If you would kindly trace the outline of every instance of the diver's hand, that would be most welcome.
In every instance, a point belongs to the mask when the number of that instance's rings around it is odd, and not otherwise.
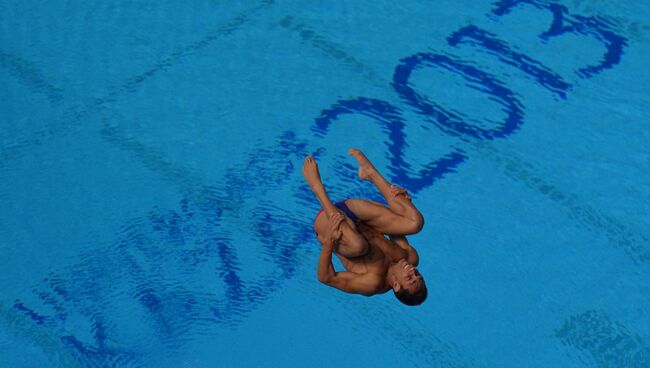
[[[327,232],[325,236],[325,241],[326,245],[332,247],[337,244],[340,240],[342,235],[341,224],[345,221],[345,217],[339,211],[330,217],[329,222],[329,227]]]
[[[411,197],[409,193],[408,193],[406,189],[399,187],[395,185],[391,184],[390,189],[390,193],[392,197],[397,197],[401,195],[403,195],[406,199],[410,201]]]

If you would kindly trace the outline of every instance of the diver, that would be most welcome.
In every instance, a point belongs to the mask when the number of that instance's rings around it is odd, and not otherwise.
[[[322,246],[318,264],[318,281],[343,291],[368,296],[385,293],[392,289],[398,300],[407,305],[413,306],[421,304],[427,298],[427,289],[423,277],[418,271],[419,257],[417,251],[410,245],[405,236],[419,232],[423,228],[424,220],[419,210],[412,204],[410,196],[406,190],[389,183],[360,150],[352,148],[348,153],[358,161],[358,174],[360,179],[371,181],[387,201],[388,207],[374,201],[363,199],[348,199],[334,203],[328,197],[321,179],[317,164],[311,156],[306,157],[302,170],[303,175],[322,208],[315,218],[314,227],[317,237]],[[332,252],[340,259],[347,271],[335,271],[331,260]]]

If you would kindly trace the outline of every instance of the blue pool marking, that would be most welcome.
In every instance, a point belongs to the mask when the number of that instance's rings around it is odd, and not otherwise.
[[[126,82],[120,89],[130,92],[137,90],[143,82],[160,71],[172,65],[180,59],[204,48],[209,45],[214,41],[222,37],[229,35],[251,20],[251,16],[255,15],[258,11],[273,4],[275,0],[261,0],[257,5],[243,12],[237,16],[232,18],[224,25],[213,31],[206,34],[198,41],[188,44],[164,58],[147,70],[138,75],[129,78]]]
[[[68,349],[76,353],[78,361],[87,366],[106,366],[119,367],[138,366],[136,359],[137,355],[135,353],[119,348],[114,348],[108,345],[106,340],[105,327],[104,325],[95,321],[93,328],[93,337],[97,343],[97,347],[92,347],[85,344],[80,341],[73,335],[66,335],[61,337],[61,341],[65,344]]]
[[[47,80],[43,73],[32,63],[18,56],[0,50],[0,67],[7,70],[26,86],[27,86],[35,93],[44,95],[48,99],[51,104],[56,105],[60,103],[63,99],[64,92],[61,88],[57,87]]]
[[[104,291],[115,277],[101,265],[108,261],[119,264],[112,272],[120,272],[119,278],[130,285],[129,294],[141,305],[155,325],[158,337],[165,343],[176,344],[189,331],[203,324],[235,326],[280,288],[283,281],[292,278],[299,263],[296,257],[296,244],[310,245],[313,241],[313,234],[310,228],[311,218],[296,219],[294,214],[284,214],[279,206],[264,204],[258,206],[252,213],[255,233],[261,238],[262,256],[275,266],[252,282],[244,282],[235,247],[230,232],[221,225],[224,213],[235,213],[239,211],[237,204],[248,191],[269,188],[268,184],[284,185],[295,169],[290,160],[301,160],[307,153],[305,143],[301,143],[293,132],[285,132],[265,155],[264,149],[250,153],[248,166],[254,170],[245,172],[230,170],[225,179],[226,188],[221,189],[195,183],[188,187],[185,181],[184,170],[180,170],[142,145],[127,141],[120,148],[140,156],[149,168],[176,184],[182,192],[191,191],[179,204],[179,210],[154,209],[145,216],[134,219],[123,227],[122,238],[108,250],[94,250],[79,263],[63,270],[63,274],[51,274],[35,291],[40,304],[54,311],[48,314],[25,306],[25,302],[17,300],[15,308],[36,323],[45,322],[49,329],[62,330],[72,314],[80,315],[94,326],[91,339],[65,334],[60,339],[83,361],[103,365],[116,361],[139,361],[134,351],[128,351],[109,343],[107,337],[112,332],[101,320],[103,314],[95,310],[97,305],[110,305],[111,299],[106,299]],[[224,295],[205,293],[200,285],[192,285],[192,270],[213,264],[215,277],[221,279],[225,286]],[[172,285],[162,277],[166,272],[159,264],[169,259],[178,260],[177,269],[186,271],[186,284]],[[116,128],[109,129],[113,142],[123,142]],[[303,184],[299,192],[303,198],[309,189]],[[313,210],[317,206],[312,195],[310,201]],[[262,175],[255,174],[262,169],[266,170]],[[270,153],[279,151],[280,155]]]
[[[418,53],[407,58],[403,58],[395,69],[393,80],[393,87],[405,103],[419,110],[420,114],[424,116],[446,134],[462,138],[467,137],[477,139],[489,139],[502,138],[515,132],[523,123],[524,114],[522,105],[510,90],[493,76],[472,66],[445,55],[429,53]],[[455,113],[447,110],[417,93],[409,83],[411,72],[425,66],[442,68],[459,75],[472,84],[466,83],[468,87],[489,95],[491,100],[501,104],[507,116],[501,125],[500,129],[492,130],[485,129],[469,123],[467,118],[460,113]]]
[[[296,32],[305,42],[309,42],[313,47],[322,51],[326,54],[336,59],[361,75],[363,79],[375,84],[379,78],[375,72],[365,66],[363,62],[346,52],[343,47],[327,39],[313,30],[312,28],[291,16],[286,16],[279,21],[280,26]]]
[[[448,43],[453,46],[457,46],[460,44],[469,44],[481,46],[498,57],[500,61],[517,68],[530,76],[541,85],[563,99],[566,99],[566,91],[570,89],[571,85],[563,80],[563,78],[539,62],[526,55],[516,51],[504,41],[498,39],[496,35],[490,33],[474,25],[470,25],[462,28],[448,37]]]
[[[59,331],[54,331],[37,324],[30,318],[26,318],[20,310],[14,307],[8,308],[0,301],[0,325],[5,331],[10,332],[16,337],[15,343],[18,344],[26,341],[28,345],[34,346],[44,353],[49,360],[57,363],[65,367],[79,367],[79,357],[67,349],[61,340]]]
[[[503,138],[515,132],[523,123],[524,107],[515,97],[514,93],[495,77],[472,66],[445,55],[426,53],[418,53],[402,59],[395,70],[392,86],[406,104],[417,109],[420,114],[440,128],[446,134],[458,137],[462,140]],[[500,130],[488,130],[468,124],[459,113],[450,112],[418,95],[408,83],[411,72],[422,64],[429,66],[440,66],[473,82],[478,82],[481,88],[465,83],[470,88],[478,89],[489,94],[504,106],[507,116]],[[359,97],[344,101],[338,101],[331,107],[323,111],[315,120],[314,131],[322,134],[333,120],[343,113],[355,113],[371,117],[388,127],[391,139],[397,139],[388,147],[391,154],[391,179],[402,185],[412,185],[412,191],[416,192],[433,184],[435,180],[456,169],[467,157],[464,152],[456,148],[444,158],[435,163],[427,165],[420,178],[414,179],[404,175],[407,171],[406,162],[401,155],[405,142],[401,133],[404,122],[399,116],[401,111],[388,102],[365,97]],[[543,4],[533,0],[500,1],[493,12],[499,16],[509,13],[520,3],[528,3],[543,9],[549,8],[554,14],[554,21],[549,31],[540,36],[544,40],[562,35],[567,32],[594,35],[608,47],[604,62],[597,66],[583,67],[577,71],[584,77],[590,77],[614,65],[620,61],[626,41],[623,36],[613,33],[609,27],[609,23],[598,18],[569,15],[565,8],[555,4]],[[470,36],[478,40],[493,52],[500,55],[499,60],[524,71],[542,86],[568,88],[568,84],[547,67],[527,56],[513,51],[502,42],[498,42],[475,27],[469,26],[454,33],[448,38],[450,45],[456,45],[464,37]],[[571,26],[562,27],[563,21]],[[567,97],[562,90],[562,98]]]
[[[37,324],[39,325],[43,324],[44,321],[46,317],[40,315],[36,312],[31,309],[24,306],[21,302],[17,301],[14,305],[13,307],[17,310],[22,312]]]
[[[80,107],[72,106],[67,108],[61,123],[53,123],[45,129],[35,132],[28,138],[20,138],[16,143],[0,148],[0,170],[10,161],[18,159],[33,146],[39,146],[55,137],[66,133],[84,123],[89,116],[96,113],[109,104],[117,101],[120,96],[136,91],[147,80],[161,71],[172,66],[181,59],[198,51],[208,46],[220,38],[231,34],[246,24],[261,10],[273,4],[275,0],[261,0],[258,4],[242,12],[229,20],[214,31],[207,33],[197,41],[184,46],[164,57],[160,61],[138,74],[128,78],[117,87],[109,88],[109,92],[104,96],[95,98]],[[17,71],[20,78],[33,86],[45,86],[41,91],[60,104],[53,92],[60,91],[57,87],[53,86],[33,67],[25,60],[7,54],[5,61],[0,60],[0,66],[4,65],[11,70]]]
[[[396,67],[392,85],[405,102],[409,105],[417,108],[426,119],[431,119],[444,132],[450,135],[459,137],[466,142],[468,138],[479,139],[503,138],[512,133],[523,123],[523,106],[506,86],[494,77],[478,69],[455,60],[448,56],[428,53],[419,53],[403,59],[401,64]],[[453,113],[445,110],[415,93],[408,83],[410,72],[424,61],[431,65],[439,65],[472,81],[478,80],[484,88],[506,107],[507,117],[501,130],[490,131],[477,127],[472,127],[463,120],[459,113]],[[409,184],[414,185],[416,192],[433,184],[436,179],[456,169],[467,157],[462,151],[456,149],[447,156],[448,166],[435,164],[427,166],[421,177],[415,180],[398,175],[406,172],[406,162],[401,159],[403,140],[400,134],[404,119],[398,118],[400,110],[387,102],[365,97],[361,97],[337,102],[315,119],[314,131],[322,133],[333,119],[344,113],[356,113],[371,117],[380,122],[392,122],[389,126],[390,136],[398,139],[398,143],[393,143],[389,148],[393,161],[391,178],[398,183],[404,185]],[[608,48],[604,62],[597,66],[580,68],[578,72],[584,77],[590,77],[614,65],[620,61],[626,41],[623,36],[613,33],[608,22],[601,18],[570,15],[566,9],[554,3],[545,4],[532,0],[511,1],[500,1],[493,12],[499,16],[509,13],[520,3],[528,3],[543,9],[550,9],[555,16],[554,22],[549,31],[540,36],[545,40],[568,32],[593,35],[606,44]],[[483,33],[476,27],[465,27],[449,36],[448,40],[452,46],[458,44],[463,37],[470,36],[478,40],[493,52],[500,55],[499,60],[524,71],[542,86],[556,86],[567,89],[569,85],[547,67],[522,54],[513,52],[510,48]],[[565,20],[571,27],[559,27]],[[562,90],[562,98],[567,97]],[[467,84],[471,88],[477,87]],[[585,70],[591,71],[585,74]]]
[[[590,78],[606,69],[610,69],[615,65],[619,63],[623,54],[623,50],[627,45],[627,39],[613,30],[614,23],[605,17],[600,17],[592,16],[588,17],[569,13],[566,7],[554,2],[545,2],[537,0],[503,0],[496,3],[493,13],[498,16],[502,16],[511,12],[521,4],[529,4],[539,9],[548,10],[553,14],[553,21],[548,31],[538,36],[543,40],[547,42],[550,38],[560,36],[566,33],[571,33],[584,35],[593,37],[604,44],[607,50],[600,64],[582,67],[577,71],[578,75],[584,78]]]
[[[330,108],[322,112],[320,116],[315,120],[315,124],[312,130],[320,137],[325,136],[330,125],[341,115],[359,113],[365,116],[372,118],[383,126],[384,130],[388,132],[388,137],[390,157],[389,174],[391,181],[409,189],[412,193],[416,193],[422,189],[430,185],[436,180],[442,178],[446,173],[453,172],[467,157],[461,149],[455,149],[447,155],[426,165],[419,173],[418,177],[412,177],[408,174],[410,170],[410,166],[404,156],[406,140],[403,130],[406,124],[399,110],[386,101],[361,97],[356,99],[340,101]]]
[[[587,203],[585,203],[573,194],[563,192],[551,183],[535,174],[538,170],[514,155],[501,152],[481,142],[477,142],[472,146],[484,157],[488,157],[495,162],[501,165],[504,174],[546,197],[551,201],[559,204],[576,223],[592,232],[606,236],[609,241],[626,253],[635,264],[639,265],[650,261],[650,248],[646,245],[650,244],[650,239],[642,233],[633,231],[625,224],[613,217],[601,212]]]

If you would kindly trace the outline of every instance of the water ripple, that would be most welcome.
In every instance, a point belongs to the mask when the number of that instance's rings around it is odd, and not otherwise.
[[[304,250],[294,244],[307,244],[313,240],[310,230],[311,219],[283,208],[284,196],[270,196],[260,202],[255,198],[263,198],[277,186],[286,186],[295,171],[294,162],[301,162],[306,154],[306,144],[289,132],[281,134],[274,145],[249,154],[244,164],[227,171],[222,186],[212,186],[191,170],[171,163],[158,153],[110,128],[103,132],[108,141],[140,158],[146,167],[177,186],[184,195],[176,209],[155,208],[125,223],[116,242],[107,248],[99,249],[94,243],[80,255],[78,263],[53,273],[34,289],[35,300],[17,300],[14,310],[48,331],[61,331],[71,325],[76,326],[73,334],[56,332],[65,346],[85,365],[115,366],[135,366],[147,360],[146,351],[163,350],[170,353],[207,333],[214,333],[214,327],[234,328],[253,310],[281,287],[282,281],[293,277],[297,266],[296,252]],[[251,242],[232,233],[237,230],[224,225],[225,220],[241,217],[245,213],[252,226],[254,236]],[[247,270],[241,256],[252,253],[261,259],[254,271]],[[137,332],[131,331],[132,319],[142,321]],[[130,340],[144,341],[140,347],[129,344]],[[78,326],[88,326],[86,332]],[[125,339],[117,336],[132,336]]]

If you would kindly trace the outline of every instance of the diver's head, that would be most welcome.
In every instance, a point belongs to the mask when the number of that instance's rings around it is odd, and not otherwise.
[[[402,259],[397,262],[392,264],[389,269],[389,281],[393,289],[395,296],[403,303],[410,306],[419,305],[426,300],[428,292],[423,278],[415,266],[409,263],[404,259]]]

